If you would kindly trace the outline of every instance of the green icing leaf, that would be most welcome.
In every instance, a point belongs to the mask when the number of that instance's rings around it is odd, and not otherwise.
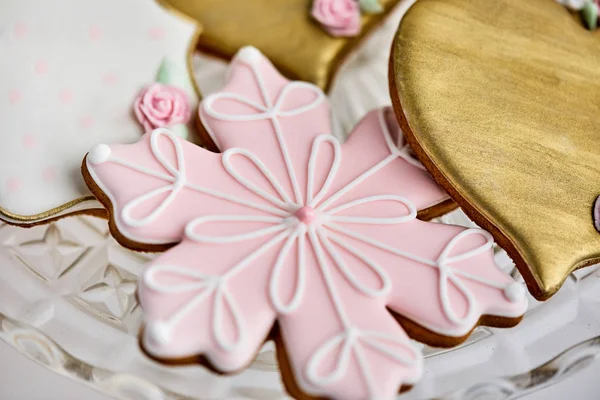
[[[181,73],[176,63],[165,57],[162,61],[158,71],[156,81],[160,83],[167,84],[175,84],[179,81]]]
[[[188,139],[189,135],[188,127],[184,124],[176,124],[178,125],[169,126],[168,129],[170,129],[175,135],[180,137],[184,139]]]
[[[179,87],[189,93],[192,92],[191,85],[187,74],[187,69],[183,66],[167,58],[163,58],[156,77],[156,82],[168,85]],[[167,127],[171,130],[178,136],[185,139],[189,139],[189,132],[188,128],[184,123]]]
[[[597,28],[598,18],[598,8],[593,0],[587,0],[583,8],[580,12],[583,20],[589,30],[594,30]]]
[[[383,12],[383,8],[379,1],[380,0],[359,0],[359,4],[362,12],[368,14],[375,14]]]
[[[186,66],[175,62],[165,57],[162,61],[157,74],[156,81],[159,83],[176,86],[189,92],[193,92],[192,86],[188,76],[188,72]]]

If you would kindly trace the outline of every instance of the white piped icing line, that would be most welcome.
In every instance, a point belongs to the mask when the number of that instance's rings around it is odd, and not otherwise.
[[[393,359],[400,364],[410,366],[416,366],[422,364],[420,349],[412,345],[406,347],[407,352],[398,352],[391,344],[406,346],[405,342],[393,335],[375,331],[364,331],[354,328],[349,328],[324,343],[314,354],[308,363],[306,373],[309,380],[323,386],[333,383],[341,379],[347,371],[352,356],[356,357],[361,365],[365,364],[364,349],[368,347],[383,355]],[[319,369],[324,361],[324,357],[334,352],[341,345],[339,361],[333,370],[324,376],[319,373]],[[365,373],[364,378],[371,393],[376,393],[377,385],[372,375]]]
[[[308,385],[322,395],[328,395],[327,386],[341,382],[350,368],[358,368],[366,387],[365,397],[378,399],[382,396],[367,355],[375,352],[401,367],[420,371],[422,362],[419,350],[406,337],[358,325],[343,299],[341,285],[349,285],[356,295],[368,299],[385,299],[393,291],[394,279],[389,272],[390,267],[364,251],[365,247],[412,262],[437,272],[437,294],[443,315],[454,327],[443,333],[449,336],[463,336],[477,321],[482,312],[478,299],[467,285],[475,284],[499,291],[512,303],[524,302],[523,287],[502,275],[503,279],[492,279],[459,268],[459,264],[492,250],[491,234],[479,229],[464,229],[446,243],[438,256],[431,259],[361,233],[359,227],[394,226],[415,222],[418,207],[409,199],[392,193],[375,193],[345,201],[343,197],[399,158],[422,169],[405,148],[400,149],[394,144],[381,111],[378,118],[390,153],[336,190],[330,190],[340,174],[342,151],[339,141],[331,135],[321,133],[312,140],[306,166],[306,186],[301,188],[279,119],[303,114],[319,106],[325,98],[322,92],[312,85],[296,82],[286,84],[275,99],[271,99],[257,65],[261,54],[247,48],[236,56],[248,65],[255,78],[262,97],[261,103],[249,99],[238,93],[222,92],[206,97],[202,111],[216,120],[235,122],[269,120],[292,192],[287,191],[270,168],[251,150],[232,147],[222,154],[222,166],[231,178],[262,202],[253,201],[189,182],[185,157],[180,140],[167,130],[159,128],[150,134],[151,152],[164,171],[157,171],[111,155],[90,157],[90,161],[100,158],[164,181],[164,185],[142,194],[126,203],[121,210],[122,221],[130,227],[144,227],[166,214],[175,199],[184,191],[189,190],[245,207],[255,213],[228,215],[203,210],[203,215],[190,221],[184,229],[188,240],[199,245],[233,245],[261,239],[261,244],[238,259],[222,273],[217,275],[167,263],[157,263],[149,267],[143,278],[144,288],[161,296],[184,295],[188,299],[165,317],[148,322],[144,345],[149,351],[159,353],[174,340],[174,332],[200,305],[211,306],[210,331],[216,347],[225,352],[234,352],[250,342],[249,328],[230,283],[244,271],[260,267],[259,259],[274,250],[277,254],[269,267],[268,298],[273,309],[278,315],[287,316],[299,311],[309,292],[308,275],[317,273],[322,280],[339,326],[339,331],[321,343],[309,357],[303,371]],[[233,165],[232,157],[241,157],[255,166],[262,182],[267,182],[274,191],[267,192]],[[215,102],[223,99],[238,102],[255,110],[254,114],[225,114],[214,109]],[[298,89],[316,94],[312,101],[291,110],[282,110],[285,99]],[[247,223],[248,229],[226,234],[213,234],[205,228],[211,224]],[[323,144],[330,145],[332,158],[317,185],[317,169],[321,162]],[[282,297],[284,271],[294,264],[292,292]],[[158,196],[162,199],[147,215],[134,217],[134,210]],[[459,244],[472,235],[482,237],[483,243],[473,248],[458,251]],[[465,300],[465,310],[458,312],[449,291],[451,286]],[[366,282],[348,262],[348,254],[373,278]],[[384,216],[357,213],[358,210],[378,210],[392,205],[393,209]],[[169,143],[175,156],[174,163],[165,157],[161,145]],[[329,357],[337,357],[333,370],[323,374],[324,365]],[[309,253],[313,261],[310,266],[318,270],[309,272]]]
[[[105,144],[98,144],[91,149],[88,155],[87,160],[92,164],[97,165],[105,162],[109,160],[111,155],[111,150],[109,146]]]
[[[97,164],[104,163],[109,161],[140,173],[160,179],[166,182],[164,186],[149,191],[133,199],[123,206],[121,213],[121,218],[126,225],[133,227],[144,227],[158,219],[172,203],[180,192],[185,189],[212,196],[255,209],[281,215],[287,215],[287,213],[277,208],[248,201],[241,197],[233,196],[208,188],[188,182],[185,169],[185,161],[180,141],[169,129],[159,128],[150,133],[152,154],[167,172],[153,170],[112,155],[109,147],[105,145],[98,145],[91,150],[88,159],[91,164]],[[144,217],[133,217],[133,210],[158,196],[163,195],[167,194],[156,208]],[[172,145],[175,151],[177,161],[176,165],[171,165],[170,161],[164,156],[158,144],[160,136],[166,138]],[[108,148],[107,152],[104,147]]]
[[[397,143],[394,142],[388,128],[385,120],[385,116],[382,111],[379,115],[380,126],[383,132],[385,132],[384,136],[389,150],[393,154],[404,159],[412,165],[420,169],[425,170],[424,166],[417,160],[412,157],[410,147],[408,143],[402,144],[403,137],[402,132],[399,133]]]

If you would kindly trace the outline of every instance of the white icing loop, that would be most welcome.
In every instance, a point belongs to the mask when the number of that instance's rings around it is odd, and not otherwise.
[[[168,265],[154,265],[147,270],[144,276],[144,281],[147,287],[163,295],[181,294],[188,292],[198,292],[193,298],[173,313],[168,319],[161,321],[153,321],[150,332],[153,340],[163,345],[169,343],[175,326],[208,297],[214,294],[213,306],[212,333],[215,340],[220,347],[227,351],[232,351],[244,341],[246,335],[242,317],[232,296],[226,286],[226,278],[220,276],[204,274],[190,269]],[[230,325],[235,328],[235,340],[228,340],[225,333],[224,322],[225,307],[231,317]],[[160,273],[183,281],[183,283],[167,283],[161,282]]]
[[[274,104],[270,107],[271,101],[267,91],[264,88],[254,63],[248,65],[253,69],[261,90],[261,94],[265,105],[261,104],[238,93],[226,92],[216,93],[206,97],[203,103],[203,107],[207,114],[213,118],[225,121],[242,122],[270,119],[280,117],[289,117],[299,115],[316,108],[325,100],[325,95],[318,87],[304,82],[290,82],[285,85],[281,91]],[[215,110],[215,103],[220,100],[228,100],[241,103],[256,110],[257,114],[232,114]],[[284,110],[282,108],[285,102],[292,93],[297,90],[301,90],[311,92],[316,96],[311,101],[294,109]]]
[[[370,390],[370,397],[375,399],[378,386],[370,372],[364,353],[367,348],[378,353],[403,366],[414,367],[420,363],[420,352],[407,340],[399,336],[377,331],[362,331],[356,328],[350,328],[334,336],[322,344],[313,354],[307,362],[306,375],[311,384],[319,386],[326,386],[340,381],[346,374],[353,356],[359,359],[358,366]],[[338,355],[334,369],[327,374],[323,374],[319,371],[325,364],[327,358],[334,356]],[[398,346],[393,348],[392,344]]]
[[[143,227],[155,221],[157,217],[163,213],[179,193],[186,185],[187,181],[185,173],[185,168],[183,152],[181,144],[175,135],[170,131],[164,128],[160,128],[153,131],[150,138],[152,152],[157,160],[170,174],[168,178],[172,183],[145,193],[125,204],[121,212],[121,217],[126,224],[133,227]],[[159,205],[142,218],[137,218],[132,215],[134,210],[156,197],[165,193],[169,193],[159,204]],[[175,151],[176,165],[173,165],[163,154],[159,145],[159,140],[162,136],[166,137]]]
[[[186,170],[184,161],[183,151],[180,140],[169,130],[164,128],[157,128],[151,134],[151,140],[150,138],[152,152],[161,165],[175,177],[181,176],[185,177]],[[176,166],[172,165],[171,161],[164,156],[159,146],[159,141],[162,136],[165,136],[175,151],[176,160]]]
[[[128,160],[116,157],[105,151],[108,146],[98,146],[92,149],[90,165],[94,165],[91,161],[100,159],[104,162],[111,162],[132,170],[149,177],[154,177],[167,183],[165,185],[148,191],[131,200],[123,206],[120,213],[121,219],[126,225],[137,228],[147,226],[153,222],[168,209],[175,199],[184,189],[221,199],[228,202],[241,205],[252,209],[267,212],[274,215],[287,216],[289,212],[266,204],[260,204],[245,200],[243,197],[234,196],[188,182],[185,166],[184,153],[180,139],[167,129],[160,128],[149,134],[151,151],[156,160],[166,171],[157,171],[144,166],[133,163]],[[158,195],[165,197],[152,209],[145,216],[136,218],[132,215],[135,209],[155,199]],[[175,154],[175,164],[171,163],[162,153],[159,140],[161,136],[166,137],[173,147]],[[90,168],[90,172],[94,177],[94,171]],[[280,201],[279,205],[286,203]]]
[[[297,205],[303,203],[302,195],[292,163],[289,151],[283,135],[279,118],[297,116],[316,108],[325,101],[325,96],[321,89],[313,85],[302,82],[288,82],[279,93],[277,99],[273,102],[268,91],[265,86],[264,79],[258,68],[256,57],[261,54],[255,50],[245,50],[239,54],[242,59],[251,54],[252,62],[247,63],[251,70],[261,95],[263,104],[258,103],[237,93],[220,92],[207,97],[203,103],[203,109],[207,115],[219,120],[236,122],[263,120],[269,120],[272,124],[289,177]],[[228,114],[214,110],[215,101],[228,100],[239,102],[256,110],[257,114]],[[285,102],[292,93],[299,90],[314,93],[314,99],[304,104],[288,110],[283,109]],[[209,125],[205,124],[212,139],[219,145],[218,137],[212,132]]]
[[[269,285],[269,293],[272,304],[276,311],[281,314],[288,314],[298,309],[300,305],[304,295],[306,285],[305,244],[305,239],[306,229],[303,225],[299,225],[296,231],[288,237],[277,258],[272,270]],[[296,280],[293,295],[286,305],[280,296],[280,292],[281,276],[284,268],[291,268],[292,261],[286,263],[288,255],[294,243],[297,243]]]
[[[317,349],[308,362],[306,373],[310,383],[321,386],[325,386],[338,381],[343,377],[349,365],[349,360],[351,356],[353,341],[348,338],[346,332],[343,332],[330,339]],[[339,345],[342,345],[342,347],[334,369],[327,375],[319,375],[319,369],[327,357],[334,356]]]
[[[487,232],[476,228],[472,228],[462,231],[449,241],[437,260],[431,260],[394,247],[379,241],[350,230],[332,222],[324,225],[334,231],[380,249],[439,270],[439,294],[445,316],[455,325],[464,326],[473,322],[475,316],[478,311],[474,296],[460,278],[464,278],[492,288],[502,290],[509,301],[514,302],[519,300],[511,300],[512,293],[506,295],[505,288],[513,282],[499,282],[453,268],[451,264],[466,260],[490,250],[493,244],[493,237]],[[485,243],[475,248],[453,256],[448,256],[458,242],[468,236],[478,234],[486,239]],[[449,295],[448,282],[451,282],[461,295],[465,298],[467,305],[466,314],[461,318],[454,312]],[[343,239],[334,234],[328,233],[331,239],[338,239],[340,243],[344,243]],[[515,298],[517,294],[515,290]]]
[[[327,193],[338,171],[341,160],[341,147],[338,140],[331,135],[322,134],[316,137],[313,141],[308,166],[307,194],[307,198],[306,202],[309,207],[313,207],[320,202]],[[321,188],[318,193],[314,196],[314,188],[315,170],[320,147],[323,142],[328,142],[332,145],[334,157],[327,176]]]
[[[260,238],[260,237],[285,230],[288,226],[283,223],[283,219],[279,217],[264,216],[226,215],[211,215],[197,218],[189,223],[185,229],[186,237],[199,243],[207,243],[222,244],[233,243]],[[197,228],[203,224],[211,223],[212,222],[219,222],[223,223],[232,222],[238,222],[261,223],[272,224],[268,227],[238,234],[223,236],[203,235],[196,232]]]
[[[178,194],[183,187],[181,183],[164,186],[145,193],[124,205],[121,214],[123,221],[131,227],[143,227],[155,221],[157,217],[163,213]],[[160,202],[158,206],[151,211],[145,216],[140,218],[136,218],[132,216],[134,209],[150,201],[154,198],[165,193],[169,194]]]
[[[214,338],[221,348],[226,351],[232,351],[242,344],[245,339],[245,332],[243,328],[243,319],[232,296],[225,286],[226,284],[224,280],[221,280],[216,291],[213,308],[213,323],[212,325]],[[224,307],[228,310],[227,314],[231,316],[230,325],[233,325],[234,333],[234,340],[229,340],[225,337],[230,328],[224,324]]]
[[[472,320],[477,310],[474,305],[475,301],[474,297],[470,290],[465,286],[463,282],[454,275],[451,269],[440,263],[439,266],[439,291],[444,313],[450,321],[457,325],[463,325]],[[464,297],[467,303],[467,312],[463,317],[459,317],[455,312],[452,306],[449,294],[448,285],[449,281],[453,283],[458,292]]]
[[[405,223],[416,219],[417,215],[417,208],[411,201],[401,196],[395,195],[389,195],[377,195],[361,198],[341,205],[331,209],[327,212],[330,221],[337,222],[343,222],[365,224],[385,225]],[[344,216],[333,215],[339,212],[356,206],[385,201],[393,201],[401,204],[407,209],[408,213],[405,215],[394,217],[370,217]]]
[[[336,235],[329,235],[324,228],[318,228],[318,235],[324,247],[335,262],[338,268],[349,282],[359,291],[364,294],[371,297],[377,297],[387,295],[392,288],[392,282],[385,270],[375,262],[352,246],[347,244],[343,239]],[[350,269],[342,257],[332,244],[331,240],[364,263],[364,267],[377,277],[381,283],[381,287],[373,289],[364,284]]]
[[[457,270],[453,269],[450,265],[476,256],[490,250],[493,245],[493,238],[489,233],[480,229],[472,228],[462,231],[450,240],[440,255],[437,260],[437,266],[439,270],[439,288],[442,307],[447,318],[455,324],[460,325],[472,321],[477,311],[474,295],[456,275],[465,277],[498,289],[503,289],[505,285]],[[467,303],[467,312],[462,318],[457,315],[452,306],[449,294],[448,285],[450,281],[465,299]],[[482,245],[454,256],[448,256],[457,244],[467,236],[478,235],[483,237],[485,241]]]
[[[191,300],[176,311],[166,320],[160,321],[153,321],[149,333],[154,341],[162,345],[168,344],[171,340],[173,331],[176,325],[190,312],[207,298],[213,294],[219,282],[220,277],[216,276],[203,274],[192,270],[176,266],[164,265],[154,265],[149,268],[144,275],[144,281],[147,287],[163,295],[179,294],[189,292],[198,292]],[[173,277],[177,277],[185,283],[161,283],[159,276],[161,273]],[[185,280],[190,280],[190,282],[185,282]]]
[[[147,269],[144,275],[144,281],[147,287],[154,291],[164,294],[182,293],[206,288],[214,286],[215,282],[218,278],[217,276],[205,274],[201,272],[177,266],[156,264]],[[160,274],[170,275],[185,281],[182,283],[170,283],[166,284],[160,282]]]
[[[367,338],[367,345],[377,352],[387,356],[398,363],[411,367],[417,366],[420,362],[419,353],[414,347],[403,338],[383,333],[370,331],[364,332],[355,327],[347,314],[342,300],[338,292],[315,228],[309,226],[308,235],[314,250],[324,281],[340,322],[343,327],[343,331],[322,344],[311,356],[307,362],[306,371],[307,378],[311,384],[318,386],[325,386],[331,383],[337,382],[344,377],[349,366],[352,354],[356,359],[359,369],[365,381],[370,398],[378,398],[377,394],[378,386],[373,377],[360,340]],[[329,374],[321,375],[320,369],[327,357],[334,357],[339,354],[335,367]],[[406,357],[405,352],[401,352],[385,343],[391,341],[405,348],[411,356]],[[335,351],[342,344],[340,351]],[[325,245],[325,240],[321,239]]]
[[[470,258],[488,251],[493,248],[493,239],[492,235],[481,229],[475,228],[471,228],[462,231],[450,240],[442,252],[438,259],[439,264],[452,264]],[[449,255],[457,244],[463,239],[472,235],[477,235],[481,236],[485,239],[485,243],[475,248],[453,256],[449,256]]]
[[[341,188],[336,192],[330,196],[319,205],[318,204],[317,210],[323,212],[327,210],[327,208],[348,193],[357,187],[363,182],[368,179],[390,163],[397,159],[397,155],[391,154],[380,161],[357,177],[349,183]]]
[[[272,238],[237,263],[222,276],[205,274],[191,269],[168,265],[153,265],[144,274],[144,282],[148,288],[166,296],[196,291],[199,293],[186,302],[167,319],[162,321],[154,321],[153,325],[160,324],[160,329],[152,332],[160,332],[158,342],[162,344],[168,343],[171,339],[170,335],[175,327],[209,296],[215,295],[213,306],[212,332],[215,340],[223,349],[230,351],[245,342],[247,334],[243,320],[233,297],[227,288],[227,282],[238,274],[267,251],[285,239],[291,234],[289,229]],[[236,333],[236,340],[228,340],[224,333],[224,311],[225,307],[232,319],[230,325],[234,326]],[[183,280],[185,283],[161,283],[160,273]]]
[[[263,120],[269,116],[268,109],[261,105],[239,94],[223,92],[213,95],[207,97],[203,103],[205,110],[211,117],[222,120],[241,122],[243,122]],[[258,112],[254,114],[226,114],[214,110],[214,103],[220,100],[225,100],[236,101],[252,108]]]
[[[317,107],[325,100],[325,96],[321,89],[314,85],[304,82],[298,81],[294,81],[288,83],[283,89],[277,99],[273,108],[273,112],[277,115],[285,117],[297,116],[298,115],[303,114]],[[292,95],[293,92],[298,90],[302,91],[311,92],[315,97],[312,101],[293,109],[287,110],[283,110],[283,106],[287,98]]]
[[[224,152],[222,156],[222,161],[225,168],[230,175],[239,183],[255,194],[275,205],[285,210],[292,201],[279,183],[274,175],[256,155],[249,151],[241,148],[233,148]],[[234,155],[239,155],[246,158],[255,165],[258,170],[262,173],[264,177],[276,191],[281,198],[278,198],[265,191],[240,174],[233,166],[231,159]]]

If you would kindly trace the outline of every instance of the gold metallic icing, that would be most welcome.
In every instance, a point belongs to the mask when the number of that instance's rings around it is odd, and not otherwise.
[[[354,38],[336,38],[329,35],[310,15],[312,0],[161,0],[162,4],[183,13],[199,23],[203,30],[198,42],[198,47],[201,51],[214,54],[229,60],[242,46],[249,45],[256,47],[272,61],[288,78],[312,82],[325,90],[329,89],[336,72],[344,60],[375,27],[384,20],[399,0],[380,0],[384,11],[378,14],[362,14],[362,32]]]
[[[75,209],[79,206],[87,202],[95,202],[95,197],[91,195],[78,198],[47,211],[32,215],[22,215],[13,213],[6,209],[0,207],[0,215],[4,221],[9,224],[29,227],[39,224],[53,221],[59,217],[78,214],[85,214],[102,217],[106,217],[106,213],[104,209],[97,208],[81,209]],[[67,212],[72,209],[72,213]]]
[[[570,273],[580,267],[600,261],[600,234],[593,228],[592,205],[600,190],[600,36],[585,29],[579,21],[562,6],[550,0],[419,0],[407,13],[399,28],[393,50],[390,79],[398,117],[408,131],[408,140],[429,170],[451,195],[479,225],[490,231],[513,259],[527,282],[530,292],[538,299],[546,299],[556,292]]]

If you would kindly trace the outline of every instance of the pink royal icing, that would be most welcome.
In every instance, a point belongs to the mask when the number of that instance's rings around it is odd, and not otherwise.
[[[139,94],[134,103],[134,111],[137,118],[144,128],[147,133],[153,130],[153,129],[167,127],[179,124],[184,124],[188,122],[191,116],[190,104],[185,91],[174,86],[160,83],[153,83],[147,87]]]
[[[141,342],[148,353],[161,358],[179,358],[203,353],[219,371],[236,371],[250,363],[277,320],[283,344],[298,386],[308,395],[348,399],[393,399],[400,386],[416,383],[422,372],[422,356],[387,308],[441,335],[459,337],[467,335],[483,314],[505,317],[520,317],[527,307],[523,287],[494,266],[491,236],[485,231],[416,220],[417,211],[448,199],[403,144],[401,133],[387,108],[370,112],[358,125],[343,146],[331,133],[330,110],[324,94],[312,84],[288,81],[254,48],[243,48],[233,60],[226,88],[204,99],[199,112],[203,123],[222,153],[212,153],[179,138],[166,129],[157,129],[132,145],[98,145],[89,153],[86,164],[91,177],[112,202],[114,219],[121,234],[137,243],[180,243],[154,260],[143,275],[138,292],[147,323]]]
[[[332,35],[338,37],[347,37],[356,36],[361,31],[361,16],[360,7],[357,1],[353,0],[314,0],[312,7],[312,16]]]
[[[300,222],[304,224],[309,225],[313,223],[316,219],[317,214],[314,208],[305,206],[297,210],[294,215],[298,220]]]

